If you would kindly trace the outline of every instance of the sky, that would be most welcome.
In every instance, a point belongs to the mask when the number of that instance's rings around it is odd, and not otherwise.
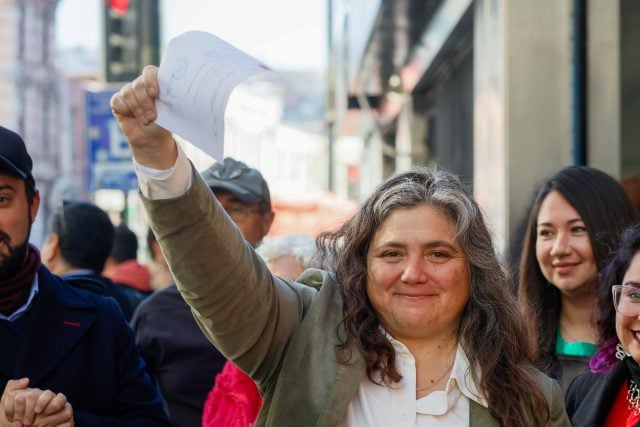
[[[324,70],[326,62],[326,0],[159,0],[161,4],[161,42],[164,46],[172,37],[190,30],[209,31],[277,70]],[[101,4],[105,0],[61,0],[58,7],[56,23],[56,35],[58,47],[63,49],[80,46],[93,50],[100,49],[102,34]]]

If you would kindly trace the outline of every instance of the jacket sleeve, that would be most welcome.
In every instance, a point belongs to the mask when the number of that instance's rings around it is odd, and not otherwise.
[[[170,424],[167,416],[163,409],[161,399],[145,370],[145,366],[135,346],[133,332],[126,322],[120,309],[112,299],[104,299],[107,305],[104,316],[112,323],[110,329],[114,331],[113,342],[113,352],[117,360],[115,377],[117,382],[117,394],[112,416],[108,417],[84,411],[74,411],[74,420],[77,427],[85,426],[144,427],[169,426]],[[100,387],[99,383],[94,387]]]
[[[304,310],[316,293],[315,289],[273,277],[261,259],[245,241],[197,172],[193,170],[193,184],[185,194],[175,199],[151,200],[140,194],[154,231],[184,299],[190,306],[198,324],[210,341],[228,358],[258,382],[268,381],[276,371],[289,339],[301,321]]]
[[[552,383],[551,388],[551,394],[549,402],[549,407],[550,415],[549,426],[556,427],[570,427],[571,425],[565,409],[565,406],[561,388],[556,380],[551,380]]]

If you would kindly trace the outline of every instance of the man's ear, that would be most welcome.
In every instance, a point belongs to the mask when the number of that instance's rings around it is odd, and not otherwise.
[[[273,223],[275,216],[275,212],[271,211],[270,212],[263,214],[263,219],[264,235],[267,235]]]
[[[47,238],[43,244],[41,254],[42,262],[46,265],[51,269],[52,264],[60,257],[59,236],[55,233],[51,233]]]
[[[30,210],[30,214],[31,224],[35,221],[37,214],[39,210],[40,202],[41,201],[40,196],[39,190],[35,189],[37,190],[34,190],[34,195],[33,200],[29,208]]]

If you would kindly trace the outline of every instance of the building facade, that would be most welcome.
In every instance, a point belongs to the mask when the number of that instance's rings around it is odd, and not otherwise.
[[[55,41],[54,34],[55,14],[58,0],[0,0],[0,124],[19,132],[24,138],[34,162],[34,175],[43,198],[40,214],[32,232],[32,238],[37,244],[41,241],[44,228],[44,220],[50,207],[46,202],[46,196],[52,188],[59,172],[60,156],[60,133],[61,128],[59,78],[55,65]]]
[[[376,183],[397,171],[420,165],[439,165],[457,174],[470,185],[494,229],[502,250],[517,236],[516,228],[525,216],[535,187],[550,173],[568,164],[585,164],[599,168],[620,179],[640,170],[640,144],[636,142],[640,124],[635,118],[640,110],[640,51],[631,47],[640,43],[640,3],[629,0],[433,0],[421,1],[405,0],[351,1],[331,0],[330,72],[334,77],[330,85],[328,123],[333,135],[336,182],[343,186],[336,189],[361,199]],[[355,187],[339,177],[347,175],[356,167],[360,178]]]

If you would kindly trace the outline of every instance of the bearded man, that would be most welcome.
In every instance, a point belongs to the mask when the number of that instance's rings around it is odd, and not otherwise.
[[[20,425],[29,426],[165,426],[169,424],[158,393],[145,373],[145,367],[136,349],[132,332],[114,300],[72,286],[42,265],[39,250],[28,242],[31,226],[38,212],[40,198],[32,173],[32,162],[22,138],[13,131],[0,126],[0,349],[0,390],[4,389],[0,401],[0,427]]]

